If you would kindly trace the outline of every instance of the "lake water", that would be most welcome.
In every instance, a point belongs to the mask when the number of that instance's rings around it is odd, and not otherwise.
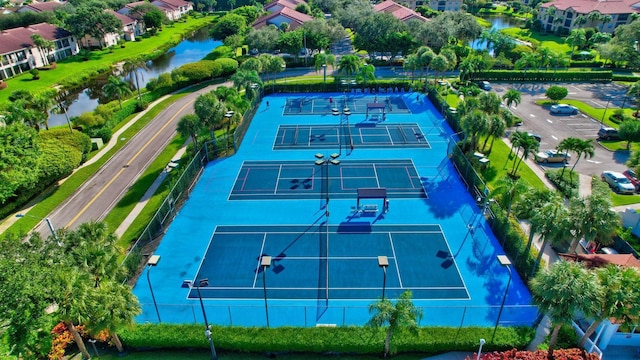
[[[492,16],[484,17],[484,19],[492,23],[491,24],[490,30],[496,30],[496,31],[507,28],[518,27],[522,25],[522,21],[517,20],[511,17],[497,15],[499,16]],[[487,43],[485,41],[477,39],[470,42],[470,47],[475,50],[483,50],[487,48]]]
[[[149,71],[143,70],[139,71],[139,76],[140,86],[143,87],[150,79],[188,63],[199,61],[214,49],[223,44],[219,41],[215,41],[208,36],[209,28],[202,28],[159,57],[148,63]],[[102,88],[109,74],[105,74],[91,81],[82,88],[75,89],[68,94],[64,101],[68,109],[67,112],[69,117],[73,117],[94,110],[101,103],[109,102],[102,93]],[[66,117],[62,114],[51,114],[49,121],[50,126],[66,125]]]

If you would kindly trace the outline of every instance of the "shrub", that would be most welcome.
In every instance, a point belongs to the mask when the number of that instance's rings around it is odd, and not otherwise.
[[[205,56],[204,60],[215,60],[221,58],[233,58],[234,56],[234,52],[229,46],[221,45]]]
[[[32,75],[32,79],[34,80],[38,80],[40,78],[39,74],[39,70],[34,68],[35,69],[32,69],[28,72]]]
[[[230,75],[234,73],[235,73],[239,66],[237,61],[233,59],[229,58],[221,58],[214,61],[221,66],[221,73],[219,74],[213,74],[213,77],[224,76]]]
[[[105,144],[110,140],[112,136],[112,129],[106,126],[102,127],[90,128],[86,131],[88,136],[91,138],[101,138],[103,142]]]
[[[547,350],[538,350],[534,352],[528,351],[519,351],[515,349],[503,352],[498,352],[486,353],[481,356],[482,360],[514,360],[518,359],[537,360],[546,360],[550,358]],[[599,360],[599,356],[594,353],[590,354],[583,349],[573,348],[571,349],[564,349],[554,350],[553,355],[553,359],[574,360]],[[469,356],[464,360],[472,360]]]
[[[75,131],[71,132],[68,128],[61,127],[63,128],[56,128],[45,131],[39,132],[41,140],[52,140],[60,144],[67,144],[81,152],[83,161],[84,161],[91,150],[92,146],[90,137],[81,132]]]
[[[579,179],[578,174],[570,170],[565,170],[563,173],[562,169],[550,169],[545,172],[545,176],[550,180],[563,195],[569,198],[573,197],[578,195]]]
[[[0,90],[3,90],[7,88],[8,87],[8,83],[5,81],[0,81]]]
[[[149,105],[149,103],[143,99],[144,100],[137,100],[135,104],[135,112],[140,112],[145,110]]]
[[[222,71],[221,65],[212,60],[207,60],[200,61],[183,65],[178,68],[173,70],[172,74],[174,73],[179,76],[183,76],[192,82],[197,82],[205,80],[212,78],[212,75],[216,73],[220,74]]]

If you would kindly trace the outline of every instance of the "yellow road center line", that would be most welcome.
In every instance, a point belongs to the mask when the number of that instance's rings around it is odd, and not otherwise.
[[[191,100],[183,106],[166,122],[164,126],[151,137],[145,144],[130,160],[104,187],[78,212],[65,226],[65,228],[70,226],[97,200],[106,190],[126,169],[155,139],[178,115],[182,111],[188,106],[192,104],[196,100]]]

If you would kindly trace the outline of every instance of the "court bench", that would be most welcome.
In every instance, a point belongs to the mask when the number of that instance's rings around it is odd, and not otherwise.
[[[378,210],[378,205],[374,204],[365,204],[367,205],[363,205],[361,209],[363,213],[376,213]]]

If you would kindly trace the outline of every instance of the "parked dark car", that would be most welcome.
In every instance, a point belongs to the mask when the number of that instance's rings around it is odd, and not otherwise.
[[[640,180],[638,179],[636,174],[634,170],[630,169],[629,169],[625,171],[624,170],[623,175],[628,178],[631,183],[635,186],[636,190],[636,191],[640,191]]]
[[[618,140],[619,138],[618,130],[614,128],[606,127],[602,127],[598,132],[598,138],[604,140]]]

